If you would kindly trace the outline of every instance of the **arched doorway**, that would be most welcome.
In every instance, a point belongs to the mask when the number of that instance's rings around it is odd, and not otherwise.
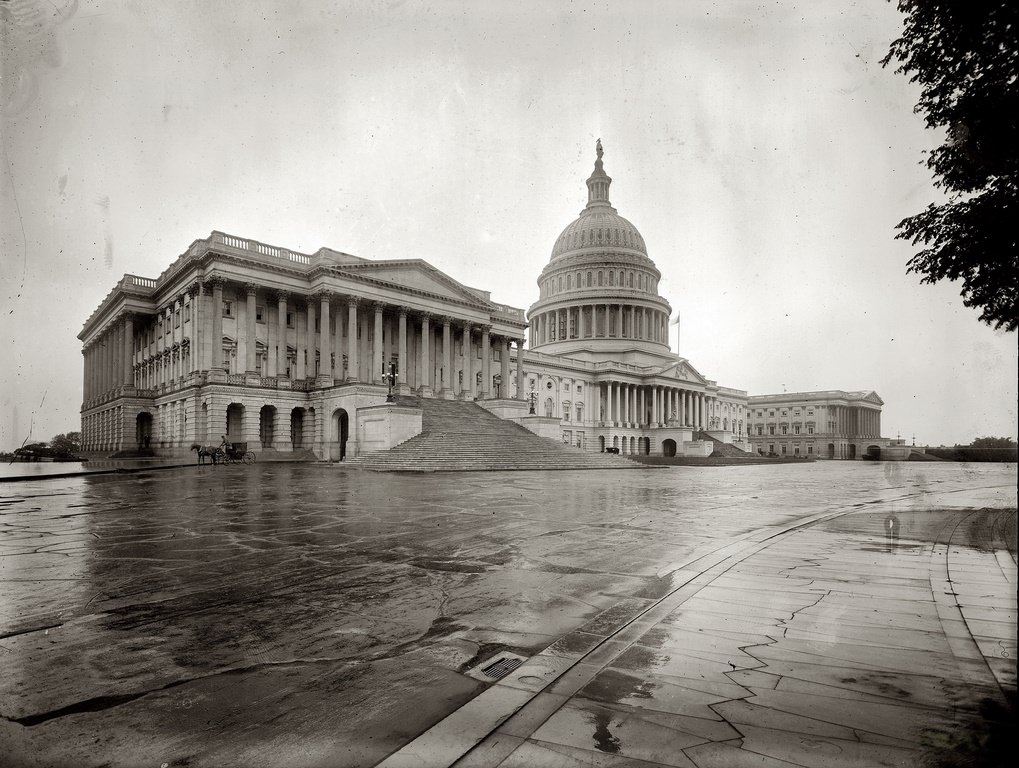
[[[848,458],[851,460],[855,460],[857,455],[857,448],[856,444],[849,444],[848,448],[849,452]]]
[[[298,450],[304,448],[304,414],[305,412],[303,408],[293,408],[291,412],[290,426],[291,438],[291,442],[293,450]]]
[[[554,403],[551,398],[547,398],[545,402],[545,417],[549,418],[553,417]]]
[[[334,430],[336,437],[336,443],[338,447],[338,455],[335,457],[342,462],[345,458],[346,454],[346,449],[349,433],[349,419],[347,411],[341,408],[335,410],[333,414]]]
[[[834,444],[828,444],[828,459],[835,459],[835,448]]]
[[[630,444],[629,449],[630,447],[629,453],[633,454],[637,453],[637,437],[631,437],[629,441]]]
[[[151,441],[153,422],[152,414],[148,412],[140,412],[136,418],[136,440],[138,449],[148,449]]]
[[[667,457],[672,457],[676,456],[677,446],[675,440],[671,439],[667,439],[662,442],[663,455]]]
[[[231,443],[241,441],[243,434],[243,427],[244,406],[238,403],[232,403],[228,405],[226,415],[226,435]]]
[[[640,439],[642,443],[641,453],[644,455],[650,455],[650,437],[644,437]]]
[[[862,458],[866,460],[880,460],[881,456],[881,448],[877,445],[871,445],[866,448]]]
[[[276,407],[269,405],[265,405],[260,409],[259,418],[259,437],[262,448],[268,448],[272,447],[274,438],[276,411]]]
[[[605,452],[606,444],[605,437],[600,435],[598,439],[599,443],[599,452]]]
[[[614,451],[618,453],[619,449],[619,437],[617,436],[613,436],[613,447]]]

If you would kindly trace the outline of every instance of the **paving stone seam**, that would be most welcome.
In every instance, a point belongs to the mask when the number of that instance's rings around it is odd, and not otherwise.
[[[931,589],[939,617],[957,663],[977,676],[981,686],[995,690],[999,705],[1006,702],[1005,684],[995,672],[975,639],[975,634],[967,619],[953,581],[950,559],[952,542],[960,528],[985,510],[977,510],[961,519],[949,530],[947,525],[940,533],[931,553]],[[951,631],[950,622],[959,621],[967,628],[964,635]],[[943,581],[940,585],[934,583],[935,569]]]
[[[689,579],[633,617],[585,654],[564,667],[551,677],[525,701],[506,707],[487,731],[476,733],[465,739],[463,733],[450,734],[446,741],[455,741],[458,746],[454,749],[446,749],[446,754],[438,764],[453,765],[476,747],[495,735],[501,725],[521,710],[538,694],[551,688],[567,672],[581,664],[607,642],[627,634],[627,630],[650,614],[672,611],[712,581],[754,554],[798,531],[828,520],[856,511],[857,505],[831,512],[814,514],[779,527],[773,526],[741,535],[736,541],[728,541],[712,552],[692,558],[687,563],[695,563],[706,559],[723,550],[737,550],[717,559],[707,569]],[[510,681],[503,680],[498,682],[377,764],[376,768],[399,768],[418,765],[422,753],[428,753],[428,747],[437,747],[447,732],[460,727],[458,714],[468,709],[485,693],[497,691],[502,688],[514,689]],[[640,638],[644,630],[616,653],[608,658],[588,675],[591,679]],[[526,663],[514,672],[513,677],[526,673]],[[464,743],[469,740],[470,744],[463,749]]]

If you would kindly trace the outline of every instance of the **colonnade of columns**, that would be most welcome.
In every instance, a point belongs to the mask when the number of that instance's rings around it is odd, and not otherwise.
[[[714,427],[717,414],[721,412],[718,398],[706,393],[662,385],[647,385],[619,382],[600,383],[596,389],[600,401],[597,420],[608,426],[646,426],[650,427],[681,426],[697,429],[708,429]]]
[[[135,317],[131,314],[125,314],[115,320],[94,339],[82,348],[83,360],[83,400],[88,402],[105,393],[122,387],[134,385],[134,337]]]
[[[593,303],[550,310],[531,316],[531,330],[532,346],[572,339],[599,338],[627,338],[668,344],[668,330],[669,314],[646,306],[615,303]]]
[[[86,405],[125,386],[149,389],[179,381],[194,371],[218,371],[229,374],[260,377],[304,382],[314,380],[316,387],[345,382],[383,383],[390,361],[398,365],[398,387],[403,391],[415,389],[425,395],[456,396],[475,398],[508,397],[512,390],[508,365],[512,343],[517,343],[517,393],[522,392],[522,339],[491,333],[492,326],[426,313],[412,313],[409,309],[327,292],[296,298],[284,291],[271,291],[259,318],[259,286],[247,284],[237,291],[229,314],[236,326],[236,337],[231,344],[224,344],[224,281],[214,278],[191,287],[145,320],[125,313],[83,348],[83,392]],[[493,376],[492,362],[502,360],[498,380]],[[231,351],[237,356],[231,370]]]
[[[850,437],[881,437],[880,410],[876,409],[857,406],[829,406],[828,410],[829,427],[828,432],[835,435]]]

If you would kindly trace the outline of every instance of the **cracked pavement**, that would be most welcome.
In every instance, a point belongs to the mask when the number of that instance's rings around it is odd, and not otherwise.
[[[356,472],[318,464],[197,468],[0,484],[0,752],[11,766],[497,765],[502,766],[780,766],[905,765],[964,745],[986,724],[988,705],[1004,706],[1015,690],[1015,465],[827,463],[631,472],[477,473],[417,477]],[[466,674],[508,652],[529,660],[505,677],[490,684]]]

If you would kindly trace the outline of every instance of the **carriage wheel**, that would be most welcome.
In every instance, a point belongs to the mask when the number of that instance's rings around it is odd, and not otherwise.
[[[243,456],[243,460],[245,464],[249,464],[249,465],[254,463],[256,458],[254,452],[248,450]]]

